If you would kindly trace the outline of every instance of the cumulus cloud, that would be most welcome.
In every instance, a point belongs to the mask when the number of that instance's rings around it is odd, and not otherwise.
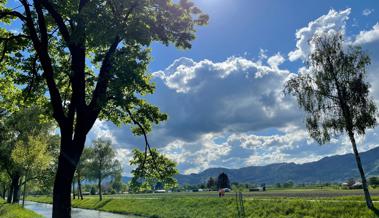
[[[242,132],[273,127],[281,127],[297,118],[298,114],[297,106],[287,97],[283,95],[283,84],[291,74],[288,70],[279,69],[279,65],[285,60],[279,53],[267,59],[267,64],[239,57],[232,57],[222,62],[214,62],[207,60],[196,62],[187,58],[182,58],[175,61],[173,65],[164,70],[155,73],[157,86],[156,99],[171,99],[167,101],[159,101],[153,102],[170,115],[168,122],[162,127],[166,134],[186,140],[193,140],[206,133],[233,132]]]
[[[371,30],[365,31],[361,31],[356,37],[354,44],[359,45],[363,45],[365,44],[374,42],[379,40],[379,23],[378,23],[374,25]]]
[[[308,57],[312,50],[312,46],[309,46],[309,42],[311,41],[315,34],[338,30],[345,31],[346,22],[349,18],[351,11],[350,7],[348,9],[340,11],[330,10],[327,14],[320,17],[313,21],[309,22],[308,26],[300,29],[296,32],[296,36],[297,40],[296,45],[296,49],[290,52],[289,52],[288,56],[290,61],[294,61],[299,59],[304,60]]]

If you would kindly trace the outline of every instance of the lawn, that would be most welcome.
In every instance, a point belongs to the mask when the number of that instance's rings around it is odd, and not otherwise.
[[[25,209],[23,209],[20,205],[16,204],[6,204],[5,201],[1,199],[0,202],[0,217],[3,218],[38,218],[43,216],[37,214],[32,211]]]
[[[88,196],[83,200],[73,200],[73,207],[92,209],[118,213],[139,215],[148,217],[173,218],[202,218],[236,217],[237,212],[235,199],[231,196],[223,198],[212,197],[202,193],[184,193],[180,194],[161,194],[139,195],[106,196],[104,200],[100,202],[96,196]],[[374,214],[366,208],[364,203],[360,197],[335,197],[310,199],[308,195],[301,194],[299,198],[272,197],[262,198],[245,197],[244,204],[247,217],[256,218],[312,218],[375,218]],[[51,197],[30,197],[29,200],[47,203],[51,203]]]

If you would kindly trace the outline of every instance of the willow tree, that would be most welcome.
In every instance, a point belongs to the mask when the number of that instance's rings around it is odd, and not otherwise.
[[[130,115],[134,116],[147,131],[151,124],[167,118],[156,108],[140,97],[154,92],[154,87],[146,70],[150,60],[150,46],[155,40],[166,45],[171,44],[181,48],[190,48],[195,35],[195,25],[206,25],[208,18],[194,4],[186,0],[179,1],[165,0],[72,0],[65,1],[51,0],[18,0],[20,5],[10,9],[5,1],[0,1],[0,22],[7,23],[17,20],[9,29],[5,24],[0,28],[1,56],[0,54],[2,78],[17,84],[16,88],[22,89],[31,95],[48,95],[54,117],[59,126],[61,137],[60,155],[53,193],[53,217],[71,217],[70,188],[76,167],[84,147],[86,136],[98,118],[112,121],[119,125],[130,122]],[[9,98],[5,96],[1,99]]]
[[[366,66],[371,63],[368,55],[364,53],[360,47],[345,47],[343,38],[341,33],[325,33],[314,37],[314,39],[310,42],[314,43],[314,50],[311,54],[308,62],[309,68],[309,72],[301,73],[288,81],[285,88],[285,92],[295,95],[299,105],[306,113],[306,126],[309,132],[310,136],[320,144],[324,144],[330,141],[330,139],[343,133],[347,133],[351,143],[359,173],[361,178],[367,207],[379,215],[378,210],[375,208],[371,199],[365,174],[357,147],[355,136],[365,134],[367,128],[373,128],[376,124],[376,118],[377,108],[369,94],[370,85],[366,80]]]

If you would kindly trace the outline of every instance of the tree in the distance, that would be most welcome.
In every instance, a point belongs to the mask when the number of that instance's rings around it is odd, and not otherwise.
[[[210,177],[207,182],[207,188],[211,190],[214,190],[216,186],[216,182],[214,178],[212,177]]]
[[[17,24],[7,29],[7,25],[2,25],[0,33],[0,47],[2,54],[0,58],[1,80],[6,83],[5,87],[13,87],[31,95],[48,96],[55,120],[59,126],[61,138],[61,145],[53,196],[53,218],[71,218],[71,186],[76,168],[83,150],[87,135],[98,118],[111,121],[118,125],[132,122],[129,117],[134,115],[147,131],[152,123],[157,123],[167,118],[157,108],[147,103],[141,96],[154,93],[154,86],[150,81],[151,75],[146,73],[150,58],[150,47],[153,42],[160,42],[166,45],[172,44],[181,48],[191,48],[191,42],[195,37],[195,26],[206,24],[208,19],[193,3],[187,0],[176,1],[170,0],[92,0],[63,1],[53,0],[19,0],[20,5],[11,9],[5,0],[0,2],[0,22],[7,23],[17,19]],[[12,99],[13,95],[6,93],[0,99]],[[16,103],[20,103],[24,99],[17,99]]]
[[[90,168],[90,164],[91,156],[93,153],[91,148],[84,148],[84,149],[79,162],[76,169],[75,176],[77,184],[77,196],[82,200],[83,200],[82,185],[81,183],[83,179],[84,179],[89,176],[88,175]]]
[[[314,49],[309,58],[309,72],[303,72],[288,81],[285,88],[285,92],[294,95],[297,99],[299,105],[306,113],[306,126],[311,137],[321,144],[329,142],[331,138],[345,132],[349,137],[354,153],[357,166],[362,182],[367,207],[379,216],[379,212],[375,207],[371,199],[366,178],[357,147],[355,136],[365,134],[367,128],[373,128],[376,124],[376,118],[377,108],[373,101],[369,95],[370,86],[366,79],[366,68],[370,61],[369,56],[362,51],[360,47],[353,47],[345,48],[343,38],[341,33],[329,33],[316,35],[311,42],[314,43]]]
[[[22,169],[24,178],[23,185],[24,187],[23,192],[22,205],[24,206],[25,199],[27,191],[27,182],[35,178],[42,177],[41,174],[49,167],[51,163],[52,155],[48,151],[48,140],[47,136],[37,135],[39,136],[29,136],[26,141],[18,141],[15,146],[13,150],[11,155],[14,162]]]
[[[91,148],[91,152],[90,157],[88,163],[88,177],[94,180],[97,180],[98,188],[99,199],[102,200],[102,183],[104,179],[113,176],[117,175],[121,170],[121,166],[118,160],[115,159],[115,153],[109,140],[98,139],[93,142],[93,147]]]
[[[223,172],[218,176],[217,181],[217,187],[218,191],[220,189],[229,188],[229,189],[231,188],[230,183],[230,181],[227,175]]]

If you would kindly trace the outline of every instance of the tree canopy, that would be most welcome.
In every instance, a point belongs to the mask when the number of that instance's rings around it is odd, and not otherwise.
[[[179,173],[176,167],[176,163],[158,152],[154,147],[149,154],[142,152],[137,149],[133,149],[133,157],[130,162],[131,166],[137,167],[132,171],[133,177],[131,181],[131,189],[135,191],[139,191],[143,187],[149,190],[153,190],[160,185],[160,188],[172,188],[176,186],[177,182],[174,176]]]
[[[368,64],[370,64],[370,57],[359,47],[355,46],[345,47],[345,42],[341,32],[326,32],[315,36],[310,43],[314,43],[314,49],[309,58],[309,72],[301,73],[288,81],[285,90],[286,92],[294,95],[297,99],[299,105],[306,113],[306,126],[311,137],[321,144],[323,144],[330,141],[331,137],[346,133],[350,139],[355,157],[356,162],[361,178],[367,207],[379,216],[379,210],[376,209],[371,199],[365,174],[357,147],[355,137],[356,134],[365,134],[367,128],[373,128],[376,124],[377,107],[372,99],[369,95],[370,85],[366,80],[366,69]]]

